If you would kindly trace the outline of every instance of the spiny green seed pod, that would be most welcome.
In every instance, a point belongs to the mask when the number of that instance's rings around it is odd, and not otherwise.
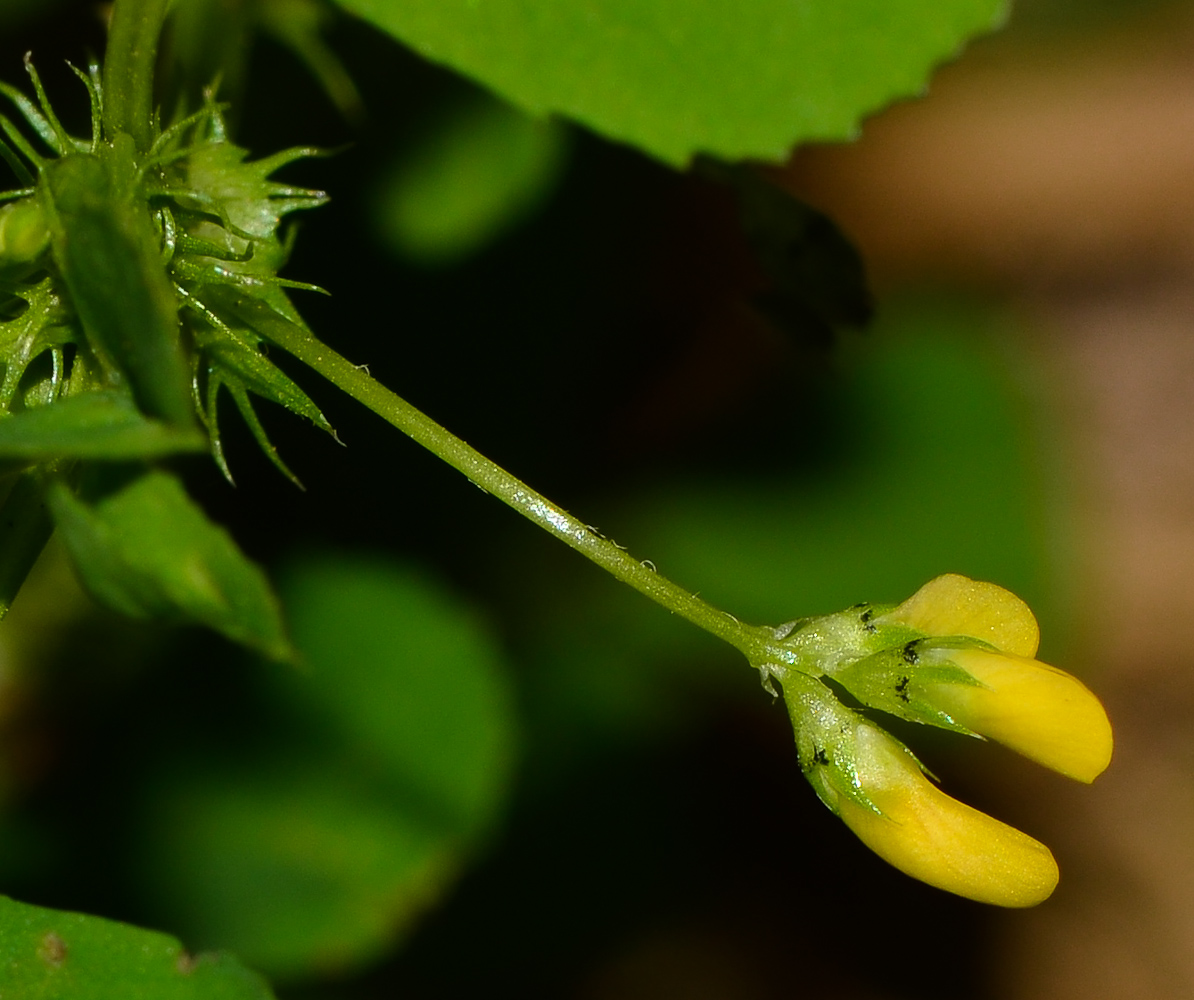
[[[251,395],[268,399],[333,432],[320,410],[268,357],[269,331],[284,325],[291,342],[313,339],[285,291],[315,287],[279,277],[291,245],[282,223],[289,213],[325,203],[324,193],[271,181],[276,169],[318,151],[296,147],[256,161],[228,140],[221,107],[208,92],[200,109],[162,129],[156,119],[144,123],[146,144],[105,124],[105,93],[97,63],[80,75],[93,109],[90,141],[67,135],[50,105],[31,61],[25,60],[37,97],[36,103],[6,84],[0,90],[54,155],[39,152],[5,116],[0,116],[0,154],[24,187],[0,195],[18,199],[0,209],[0,360],[5,376],[0,393],[0,417],[17,413],[27,404],[49,405],[91,392],[124,394],[145,419],[183,431],[171,437],[179,451],[194,449],[204,427],[215,460],[228,477],[217,416],[220,391],[226,389],[267,456],[293,480],[254,412]],[[80,445],[76,434],[47,435],[41,454],[24,444],[24,458],[98,457],[92,438]],[[52,354],[52,376],[31,395],[23,379],[43,371],[29,345]],[[38,417],[38,428],[71,424],[70,415]],[[235,291],[236,308],[230,308],[221,292]],[[245,319],[265,313],[268,322]]]

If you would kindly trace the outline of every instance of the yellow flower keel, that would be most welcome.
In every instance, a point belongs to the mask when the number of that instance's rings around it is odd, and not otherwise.
[[[843,797],[837,804],[840,817],[871,850],[900,870],[933,886],[984,903],[1008,907],[1030,907],[1043,902],[1053,891],[1059,879],[1057,864],[1048,848],[1029,836],[944,794],[922,774],[918,765],[900,745],[877,728],[864,723],[856,731],[858,776],[863,790],[879,810],[880,814]]]
[[[976,685],[939,684],[932,689],[933,700],[957,722],[1071,778],[1089,783],[1106,769],[1112,756],[1113,738],[1110,723],[1099,699],[1074,676],[1035,660],[976,649],[950,650],[948,658],[980,682]]]

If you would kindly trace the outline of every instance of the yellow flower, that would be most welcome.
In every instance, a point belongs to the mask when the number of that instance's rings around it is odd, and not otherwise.
[[[922,647],[919,660],[926,665],[952,663],[970,675],[977,683],[918,683],[916,693],[959,725],[999,742],[1033,760],[1077,780],[1090,783],[1109,765],[1114,741],[1110,724],[1100,700],[1074,676],[1034,659],[1039,633],[1035,619],[1025,604],[1005,589],[950,573],[927,584],[911,598],[884,616],[883,620],[907,625],[930,636],[979,638],[996,648],[933,648],[931,642]]]
[[[931,885],[981,902],[1009,907],[1026,907],[1038,904],[1050,896],[1058,881],[1058,867],[1047,847],[1023,833],[942,793],[922,772],[916,761],[899,743],[873,724],[862,722],[855,728],[855,772],[860,791],[874,804],[878,813],[839,793],[833,805],[846,825],[872,850],[898,869]]]
[[[837,614],[802,620],[777,633],[794,654],[790,664],[765,664],[769,675],[782,681],[803,772],[820,797],[870,849],[900,870],[933,886],[985,903],[1013,907],[1035,906],[1052,894],[1059,871],[1049,849],[1029,836],[944,794],[903,744],[837,697],[842,688],[862,705],[908,720],[993,739],[1069,777],[1090,782],[1109,765],[1114,740],[1106,714],[1099,700],[1073,676],[1035,660],[1040,631],[1028,605],[1001,587],[951,574],[934,579],[898,607],[855,606]]]
[[[911,597],[876,621],[904,624],[932,636],[965,636],[980,639],[1005,652],[1033,658],[1039,645],[1039,626],[1027,604],[1007,590],[992,583],[972,580],[958,574],[944,574],[925,584]]]
[[[976,685],[950,684],[926,685],[924,691],[934,704],[965,728],[997,741],[1039,763],[1072,778],[1089,783],[1107,768],[1114,744],[1110,724],[1102,705],[1094,694],[1071,675],[1036,660],[977,649],[939,650],[932,655],[945,656],[980,682]]]

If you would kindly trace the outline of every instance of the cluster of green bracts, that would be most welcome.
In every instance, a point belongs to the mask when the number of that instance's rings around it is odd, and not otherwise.
[[[1112,753],[1112,732],[1101,702],[1075,677],[1035,660],[1039,634],[1035,618],[1023,602],[1001,587],[952,574],[936,578],[899,606],[859,605],[839,613],[782,626],[782,644],[796,654],[796,666],[762,663],[759,668],[780,681],[793,723],[802,770],[819,796],[869,847],[898,868],[933,885],[984,902],[1016,907],[1036,905],[1052,893],[1059,872],[1049,849],[1032,838],[947,796],[931,781],[915,755],[871,718],[842,702],[841,690],[862,705],[908,720],[991,739],[1069,777],[1089,783],[1107,767]]]
[[[307,395],[268,359],[265,348],[284,339],[288,349],[315,341],[285,293],[287,287],[314,288],[277,277],[290,248],[280,226],[288,213],[324,203],[323,193],[276,183],[269,176],[281,166],[315,151],[297,148],[254,162],[227,139],[221,106],[205,93],[195,109],[162,128],[142,78],[153,71],[141,34],[156,40],[162,10],[146,21],[143,6],[112,27],[111,53],[137,59],[128,72],[102,74],[98,63],[78,74],[91,105],[91,135],[82,139],[66,132],[48,101],[37,72],[26,58],[35,97],[0,83],[24,128],[0,114],[0,154],[18,185],[0,194],[0,616],[6,611],[50,533],[57,528],[83,580],[98,599],[128,614],[202,622],[278,658],[290,654],[276,601],[264,576],[188,497],[175,475],[158,467],[161,460],[180,453],[210,451],[229,479],[218,424],[218,402],[225,389],[267,455],[290,476],[257,419],[250,395],[280,404],[330,432],[330,425]]]

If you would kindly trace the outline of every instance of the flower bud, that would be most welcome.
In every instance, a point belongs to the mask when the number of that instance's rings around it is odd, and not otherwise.
[[[1033,658],[1039,645],[1039,626],[1027,604],[1007,590],[992,583],[972,580],[958,574],[944,574],[924,585],[913,596],[877,619],[876,623],[907,625],[926,636],[964,636],[977,639],[1002,651]]]
[[[983,902],[1012,907],[1033,906],[1049,896],[1059,877],[1050,851],[1036,840],[942,793],[924,774],[917,759],[893,737],[840,702],[823,681],[791,670],[781,677],[803,771],[822,801],[870,848],[900,870],[934,886]]]
[[[1109,721],[1099,699],[1075,677],[1036,660],[979,649],[941,649],[927,655],[952,662],[978,682],[973,684],[941,683],[923,685],[924,696],[963,727],[994,740],[1043,765],[1087,784],[1104,771],[1112,758],[1113,738]]]
[[[870,809],[851,798],[842,797],[836,807],[841,818],[870,849],[902,871],[929,884],[981,902],[1008,907],[1029,907],[1049,897],[1058,882],[1058,869],[1049,848],[1025,834],[946,795],[927,779],[913,756],[895,740],[875,725],[863,721],[855,728],[855,764],[859,786],[873,805]]]
[[[830,676],[864,704],[908,720],[996,740],[1027,757],[1077,780],[1090,782],[1108,766],[1114,744],[1109,722],[1100,701],[1077,678],[1034,659],[1039,634],[1035,618],[1024,603],[1001,587],[951,574],[932,580],[908,600],[874,619],[876,627],[886,631],[898,626],[913,630],[919,638],[835,665]]]
[[[11,203],[0,205],[0,278],[12,280],[19,277],[29,270],[48,249],[50,237],[45,211],[37,198],[25,197]]]

